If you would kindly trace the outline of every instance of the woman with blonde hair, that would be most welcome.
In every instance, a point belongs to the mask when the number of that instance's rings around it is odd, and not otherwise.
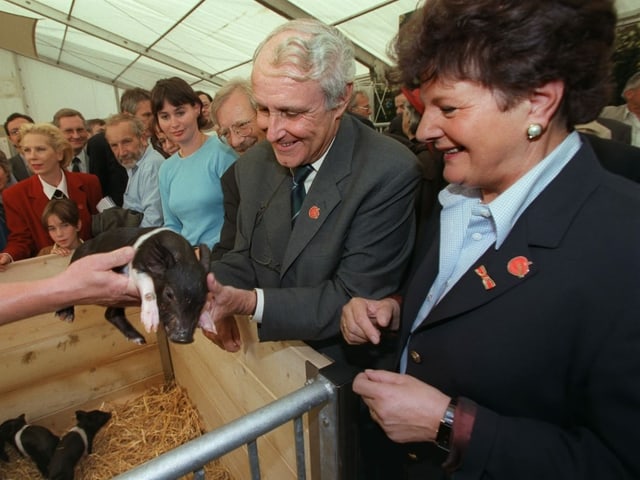
[[[10,232],[6,247],[0,254],[0,270],[10,262],[35,256],[42,249],[53,243],[48,233],[43,227],[41,221],[42,214],[49,201],[53,198],[68,198],[74,201],[78,207],[82,224],[80,237],[85,240],[91,237],[91,215],[97,213],[96,205],[102,197],[102,191],[98,178],[92,174],[66,171],[66,166],[70,163],[72,156],[72,148],[57,127],[46,123],[22,125],[20,132],[21,138],[20,148],[34,175],[5,190],[3,196],[7,225]]]

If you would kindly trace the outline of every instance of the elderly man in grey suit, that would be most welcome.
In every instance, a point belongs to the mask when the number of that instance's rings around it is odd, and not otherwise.
[[[622,122],[631,126],[632,130],[631,139],[631,144],[640,148],[640,72],[635,73],[626,83],[621,96],[625,99],[626,103],[618,106],[606,106],[601,113],[601,117],[608,118]]]
[[[294,20],[276,29],[255,51],[251,81],[258,108],[258,124],[267,131],[267,141],[257,144],[236,161],[235,174],[241,197],[234,249],[212,263],[209,277],[210,309],[217,332],[204,332],[210,339],[226,350],[234,351],[240,348],[240,340],[233,314],[252,315],[262,341],[298,339],[306,341],[332,359],[358,363],[340,337],[339,324],[341,308],[351,297],[367,292],[378,299],[397,290],[412,250],[415,226],[413,205],[419,174],[416,158],[398,142],[377,133],[345,113],[352,93],[355,64],[352,46],[337,29],[315,21]],[[298,193],[306,194],[299,210],[295,207]],[[307,178],[298,178],[302,171],[307,171]]]

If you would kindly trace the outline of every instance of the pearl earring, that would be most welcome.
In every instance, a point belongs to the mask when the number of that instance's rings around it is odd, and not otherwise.
[[[542,126],[537,123],[533,123],[528,126],[527,131],[527,139],[532,140],[538,137],[542,134]]]

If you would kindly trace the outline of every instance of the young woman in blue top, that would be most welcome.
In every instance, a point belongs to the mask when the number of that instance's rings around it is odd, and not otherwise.
[[[180,149],[166,160],[162,165],[159,172],[159,185],[165,226],[181,234],[194,246],[204,243],[210,247],[217,243],[224,216],[223,199],[220,178],[231,164],[235,161],[236,155],[231,148],[220,142],[216,136],[208,136],[201,132],[201,101],[188,83],[177,77],[158,80],[151,93],[153,113],[160,128]]]

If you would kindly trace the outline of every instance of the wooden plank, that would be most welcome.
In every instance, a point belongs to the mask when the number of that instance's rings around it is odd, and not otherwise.
[[[243,344],[240,352],[233,353],[225,352],[201,335],[197,335],[196,343],[189,347],[172,345],[171,352],[177,382],[188,390],[189,396],[197,407],[208,429],[215,428],[269,403],[274,400],[303,386],[306,380],[305,361],[310,361],[320,367],[331,363],[328,359],[301,342],[258,342],[256,326],[243,318],[238,318]],[[258,441],[263,477],[276,479],[296,477],[295,450],[292,423],[287,423]],[[223,462],[237,478],[247,478],[249,474],[246,447],[224,457]]]
[[[19,321],[6,324],[0,326],[0,349],[7,349],[21,345],[28,345],[36,341],[51,337],[67,335],[77,329],[87,328],[91,326],[109,324],[104,317],[104,307],[92,305],[94,306],[76,306],[76,318],[74,322],[70,323],[61,320],[52,313],[47,313]],[[139,319],[140,307],[131,307],[126,309],[126,314],[132,324],[146,337],[149,343],[155,342],[154,337],[146,334]],[[116,332],[115,326],[109,327]]]
[[[0,393],[43,381],[58,376],[98,367],[124,355],[134,354],[144,347],[129,342],[118,330],[104,320],[85,327],[79,322],[69,327],[67,333],[37,340],[11,348],[0,350],[0,367],[4,373],[0,387]],[[151,345],[155,345],[155,335],[148,335]]]
[[[70,257],[62,257],[58,255],[45,255],[47,256],[36,257],[15,262],[8,265],[5,271],[0,272],[0,283],[7,282],[25,281],[38,279],[47,278],[56,274],[63,270],[69,263]]]
[[[60,411],[75,408],[80,408],[96,398],[101,398],[115,391],[123,389],[128,386],[162,374],[157,348],[153,346],[148,346],[129,354],[121,356],[113,361],[97,366],[35,382],[18,390],[4,392],[0,397],[0,409],[4,417],[11,418],[25,412],[28,418],[41,418],[55,414]]]
[[[103,395],[97,396],[79,405],[64,409],[52,414],[37,418],[29,418],[30,421],[44,426],[55,432],[65,432],[76,423],[75,414],[75,410],[89,410],[100,409],[105,410],[109,404],[123,404],[142,395],[149,389],[163,383],[164,379],[162,374],[157,374],[108,392]]]
[[[178,382],[187,390],[189,397],[197,407],[208,429],[216,428],[273,400],[256,381],[251,381],[250,372],[243,372],[240,363],[228,357],[228,362],[216,362],[214,369],[210,364],[202,368],[196,368],[188,362],[182,363],[187,357],[195,358],[191,355],[179,355],[179,359],[174,356],[174,369]],[[282,449],[293,448],[293,435],[291,425],[284,425],[258,441],[261,464],[261,478],[277,480],[296,479],[295,473],[291,466],[291,455],[278,449],[273,443],[279,443]],[[250,478],[246,446],[223,457],[222,462],[231,471],[235,478]],[[208,348],[209,341],[200,336],[195,342]],[[226,372],[222,380],[217,376],[221,372]],[[198,348],[188,350],[188,354],[193,354]],[[280,441],[274,441],[274,437],[281,437]],[[179,382],[180,378],[184,379],[185,383]],[[232,389],[231,384],[235,384],[236,388]],[[250,406],[242,407],[242,403]]]

